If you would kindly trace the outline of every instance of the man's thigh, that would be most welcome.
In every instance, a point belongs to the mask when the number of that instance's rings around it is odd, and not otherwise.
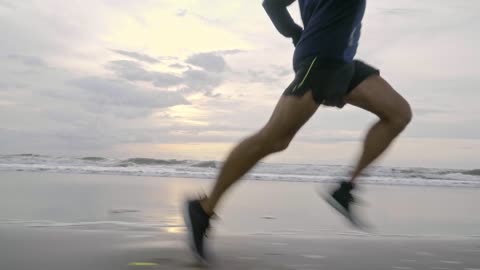
[[[268,133],[271,136],[276,136],[284,138],[287,137],[293,137],[298,131],[310,118],[316,111],[320,105],[315,102],[311,91],[307,91],[303,96],[290,96],[282,95],[279,100],[274,110],[270,119],[264,128],[263,131]]]
[[[399,115],[411,114],[410,107],[407,101],[396,91],[393,88],[388,82],[379,75],[372,75],[365,79],[348,94],[345,98],[346,103],[356,106],[371,112],[377,115],[381,118],[390,118]]]

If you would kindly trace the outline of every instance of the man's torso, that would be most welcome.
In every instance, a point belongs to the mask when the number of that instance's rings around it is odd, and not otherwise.
[[[366,0],[299,0],[300,10],[304,27],[304,31],[295,51],[294,58],[294,66],[307,56],[317,55],[321,59],[342,60],[340,61],[351,62],[355,55],[358,45],[361,29],[361,23],[365,10],[366,4]]]

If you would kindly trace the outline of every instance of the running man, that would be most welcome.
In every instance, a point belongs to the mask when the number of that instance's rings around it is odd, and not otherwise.
[[[210,220],[223,194],[258,162],[268,155],[285,150],[295,135],[316,111],[319,105],[341,107],[348,103],[377,115],[379,119],[369,130],[364,141],[362,153],[354,169],[351,173],[350,181],[342,182],[327,197],[328,202],[349,219],[352,218],[351,207],[353,200],[351,192],[355,186],[355,182],[364,169],[380,156],[411,121],[412,113],[408,102],[381,77],[379,70],[359,60],[354,60],[361,31],[361,23],[366,7],[366,0],[298,0],[304,29],[295,23],[286,8],[296,0],[264,0],[263,6],[277,30],[284,36],[292,39],[295,47],[293,58],[293,68],[296,74],[292,83],[288,86],[279,100],[270,119],[263,128],[237,145],[229,155],[220,171],[213,189],[209,195],[204,198],[186,201],[184,215],[194,254],[204,262],[208,257],[204,243],[206,230],[210,227]]]

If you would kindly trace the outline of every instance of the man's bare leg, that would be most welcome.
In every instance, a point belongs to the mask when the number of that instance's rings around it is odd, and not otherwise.
[[[345,99],[346,102],[371,112],[381,118],[371,128],[368,132],[365,139],[362,153],[354,170],[351,176],[351,182],[353,183],[366,167],[378,158],[388,147],[392,142],[405,128],[412,119],[412,113],[408,102],[399,94],[380,76],[375,75],[368,78],[353,90]]]
[[[319,105],[315,103],[312,95],[312,91],[308,91],[303,97],[287,96],[282,96],[279,101],[268,123],[258,132],[243,141],[235,147],[226,160],[221,170],[211,193],[201,203],[202,207],[207,214],[212,215],[220,199],[227,189],[236,182],[262,159],[268,155],[286,149],[288,145],[298,131],[316,111]]]

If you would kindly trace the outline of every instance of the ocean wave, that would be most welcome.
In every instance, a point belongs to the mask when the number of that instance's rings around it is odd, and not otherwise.
[[[0,155],[0,171],[50,172],[57,173],[70,173],[87,174],[143,176],[212,179],[217,175],[217,170],[222,163],[217,161],[162,159],[143,158],[117,159],[92,156],[78,157],[72,157],[62,156],[58,157],[33,154],[20,154],[22,155],[10,156]],[[386,185],[446,186],[451,187],[469,187],[480,188],[480,169],[472,170],[464,170],[405,167],[401,168],[374,166],[362,175],[362,183]],[[296,182],[331,183],[348,178],[348,172],[353,169],[349,166],[331,165],[259,163],[244,179],[259,181]]]
[[[137,213],[142,211],[135,209],[112,209],[108,212],[111,214],[120,214],[133,213]]]
[[[81,160],[90,161],[96,161],[94,162],[100,161],[104,161],[108,159],[101,157],[84,157],[80,159],[83,159]]]
[[[18,154],[4,155],[0,156],[0,158],[6,158],[23,157],[34,157],[32,158],[39,157],[49,157],[45,155],[44,155],[28,153],[24,153],[22,154]]]
[[[475,170],[471,170],[462,172],[462,174],[468,175],[479,176],[480,176],[480,169],[473,169]]]
[[[124,161],[123,164],[145,165],[171,165],[184,164],[188,161],[180,160],[173,159],[171,160],[156,159],[148,158],[131,158]]]
[[[192,165],[191,165],[192,167],[209,168],[217,168],[217,166],[216,161],[202,161],[204,162],[199,162]]]

